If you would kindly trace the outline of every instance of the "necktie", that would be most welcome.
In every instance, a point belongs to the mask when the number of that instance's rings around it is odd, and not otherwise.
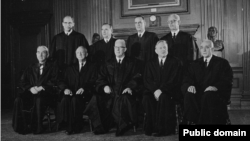
[[[164,66],[163,61],[163,59],[161,59],[161,61],[160,66],[163,67]]]
[[[139,34],[138,37],[141,38],[141,34]]]
[[[175,41],[176,35],[176,34],[174,33],[173,38]]]
[[[119,59],[118,64],[121,64],[121,59]]]
[[[108,40],[105,40],[106,43],[108,43]]]
[[[207,66],[207,62],[208,64],[207,59],[205,59],[204,62],[205,69]]]
[[[79,71],[80,73],[82,66],[83,68],[83,63],[80,63],[80,66]]]
[[[40,65],[40,75],[42,75],[43,71],[43,69],[44,65]]]

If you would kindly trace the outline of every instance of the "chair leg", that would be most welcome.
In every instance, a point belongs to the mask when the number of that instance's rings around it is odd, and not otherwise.
[[[136,126],[133,126],[133,129],[135,133],[136,131]]]
[[[51,131],[51,126],[50,113],[48,111],[47,116],[47,118],[49,126],[49,131]]]
[[[92,124],[90,119],[87,120],[89,120],[90,130],[92,132],[93,132],[92,128]]]
[[[179,115],[179,109],[178,105],[175,105],[176,117],[176,134],[180,133],[179,132],[179,123],[180,125],[179,118],[180,118]]]

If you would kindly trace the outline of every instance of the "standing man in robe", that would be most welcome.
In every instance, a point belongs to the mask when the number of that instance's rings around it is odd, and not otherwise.
[[[202,57],[193,62],[189,67],[188,71],[183,81],[182,90],[184,94],[184,115],[187,119],[189,125],[198,124],[226,124],[228,118],[227,107],[227,103],[230,99],[233,78],[233,74],[232,70],[228,61],[222,58],[216,56],[212,54],[214,47],[213,42],[209,40],[206,40],[201,43],[200,50]]]
[[[35,134],[41,134],[44,130],[42,123],[43,118],[45,115],[45,111],[48,105],[52,107],[55,98],[55,94],[53,90],[53,86],[55,86],[57,81],[57,77],[58,69],[54,65],[54,64],[46,60],[49,56],[49,49],[45,46],[38,46],[36,54],[38,62],[31,65],[26,69],[21,77],[20,84],[20,92],[15,100],[14,105],[14,111],[12,125],[15,131],[22,134],[25,134],[31,131]],[[31,117],[26,115],[24,111],[28,111],[31,112]]]
[[[137,16],[135,19],[135,27],[137,31],[138,32],[128,37],[127,42],[127,54],[129,57],[136,58],[142,61],[146,62],[155,57],[156,56],[154,52],[157,41],[159,40],[156,34],[145,30],[146,25],[146,21],[145,21],[143,16]]]
[[[63,94],[62,99],[60,105],[59,115],[57,119],[58,124],[62,123],[63,121],[66,122],[67,127],[66,128],[66,134],[79,133],[81,130],[83,126],[83,113],[87,101],[88,103],[92,95],[92,93],[94,89],[94,85],[96,77],[96,65],[92,64],[88,61],[87,62],[86,58],[88,55],[87,49],[83,46],[79,46],[76,50],[75,55],[76,53],[76,57],[78,60],[78,62],[72,65],[66,69],[63,82],[60,85],[61,90],[62,88]]]
[[[98,41],[92,45],[90,51],[91,49],[91,55],[92,61],[98,63],[96,64],[102,65],[108,60],[115,57],[114,50],[114,46],[116,39],[113,38],[112,35],[113,30],[111,25],[107,23],[104,23],[102,26],[102,33],[103,39]]]
[[[175,133],[176,122],[175,113],[176,86],[178,86],[181,81],[180,79],[181,67],[181,63],[179,59],[174,57],[168,53],[168,46],[165,40],[161,40],[156,43],[155,51],[158,56],[147,63],[145,68],[144,79],[144,84],[146,88],[144,93],[142,102],[146,113],[146,117],[144,130],[146,135],[151,136],[151,135],[156,136],[164,136],[169,135]]]
[[[116,40],[114,48],[115,55],[116,57],[108,61],[101,67],[100,72],[98,76],[96,89],[98,92],[98,94],[93,96],[86,111],[85,111],[89,116],[94,126],[94,134],[102,134],[108,132],[111,127],[114,120],[116,121],[117,127],[116,136],[121,136],[132,127],[136,124],[137,120],[136,117],[135,100],[135,96],[133,91],[137,85],[137,78],[139,77],[135,60],[125,56],[126,49],[126,45],[124,40]]]
[[[64,31],[58,34],[53,37],[52,42],[50,47],[51,59],[56,62],[62,72],[66,67],[68,65],[70,65],[77,62],[77,60],[75,57],[75,49],[76,51],[77,47],[82,46],[86,47],[88,50],[89,46],[88,42],[86,39],[84,35],[80,33],[73,30],[74,24],[75,26],[74,19],[74,18],[70,16],[65,16],[63,19],[62,25],[64,29]]]
[[[169,55],[170,54],[178,58],[182,61],[184,68],[184,70],[187,70],[188,65],[194,60],[198,58],[198,49],[196,44],[192,36],[192,35],[189,34],[180,30],[178,26],[182,23],[181,22],[179,15],[175,14],[171,14],[168,18],[168,25],[170,29],[171,32],[161,38],[161,40],[166,40],[168,44],[169,51]]]

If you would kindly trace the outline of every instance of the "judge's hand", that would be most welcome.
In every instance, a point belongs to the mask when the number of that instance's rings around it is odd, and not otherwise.
[[[163,92],[159,89],[155,91],[154,94],[156,101],[158,101],[160,96],[162,93]]]
[[[69,95],[72,96],[73,95],[71,91],[72,90],[66,89],[65,88],[64,93],[65,95]]]
[[[196,94],[196,88],[193,86],[189,86],[187,91],[191,93]]]
[[[111,90],[109,86],[106,86],[104,87],[104,91],[106,94],[110,94],[111,92]]]
[[[132,95],[132,90],[129,88],[127,88],[123,90],[122,94],[127,93],[131,95]]]
[[[210,86],[206,88],[204,92],[209,91],[217,91],[218,89],[217,88],[213,86]]]
[[[76,95],[80,95],[85,91],[83,90],[85,89],[81,88],[77,90],[79,91],[76,92]]]
[[[32,87],[30,90],[31,93],[33,94],[37,94],[39,92],[34,88],[36,87]]]
[[[37,87],[36,85],[35,88],[38,92],[39,92],[43,90],[46,90],[41,86]]]

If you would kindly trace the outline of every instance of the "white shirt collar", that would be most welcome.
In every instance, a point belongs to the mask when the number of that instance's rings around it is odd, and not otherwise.
[[[204,62],[206,58],[208,64],[209,64],[210,61],[213,55],[209,56],[211,57],[205,58],[203,58]]]
[[[70,35],[71,34],[73,30],[71,29],[72,30],[68,32],[64,31],[66,35]]]
[[[138,32],[138,37],[139,35],[140,34],[141,34],[141,38],[144,34],[145,32],[145,30],[141,33]]]
[[[79,62],[79,66],[81,67],[81,63],[83,63],[83,67],[86,63],[86,61],[82,62]]]
[[[125,55],[121,58],[116,57],[117,62],[119,62],[120,59],[122,64],[123,58],[124,60]]]
[[[161,62],[161,60],[163,60],[163,64],[164,64],[167,57],[162,58],[158,57],[159,62]]]
[[[174,36],[174,32],[176,37],[179,32],[179,28],[177,31],[171,31],[172,36]]]
[[[106,43],[110,41],[111,37],[108,39],[104,39],[104,40]]]

